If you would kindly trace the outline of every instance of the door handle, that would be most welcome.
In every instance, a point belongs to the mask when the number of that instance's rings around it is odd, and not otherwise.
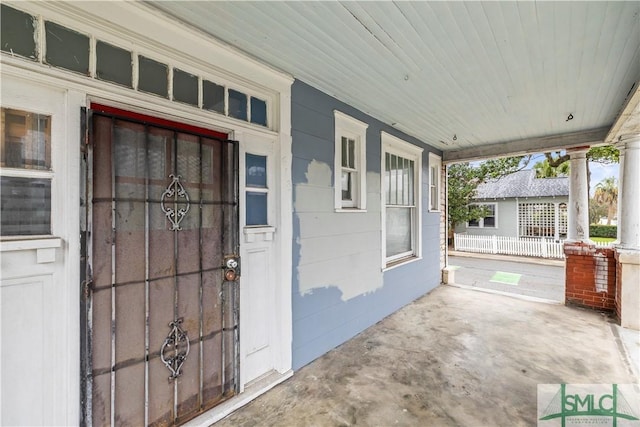
[[[240,275],[240,257],[233,255],[225,257],[224,266],[224,279],[227,281],[237,281]]]

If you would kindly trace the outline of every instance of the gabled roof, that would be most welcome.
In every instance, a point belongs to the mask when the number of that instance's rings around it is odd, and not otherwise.
[[[536,178],[536,174],[535,170],[523,170],[508,175],[496,180],[489,181],[478,186],[476,199],[494,199],[511,198],[569,196],[569,177],[545,178]]]

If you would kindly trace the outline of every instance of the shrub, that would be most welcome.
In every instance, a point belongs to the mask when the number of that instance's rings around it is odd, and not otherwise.
[[[613,225],[590,225],[589,232],[590,237],[617,238],[617,226]]]

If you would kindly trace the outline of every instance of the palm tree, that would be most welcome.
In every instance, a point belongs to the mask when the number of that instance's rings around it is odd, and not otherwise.
[[[618,189],[616,181],[614,177],[609,177],[604,179],[596,185],[594,196],[594,200],[597,202],[607,206],[607,225],[611,225],[611,221],[616,211],[617,207]]]

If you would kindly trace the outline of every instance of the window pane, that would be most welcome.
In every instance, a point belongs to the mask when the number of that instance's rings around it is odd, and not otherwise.
[[[347,167],[348,163],[348,148],[347,150],[348,141],[346,137],[342,137],[341,140],[341,166],[343,167]]]
[[[168,66],[159,62],[153,60],[140,55],[139,58],[139,76],[138,89],[147,92],[159,95],[164,97],[168,97]]]
[[[415,204],[414,195],[414,161],[409,161],[408,176],[409,176],[408,187],[408,193],[409,197],[408,202],[409,205],[413,205]]]
[[[409,183],[410,179],[409,170],[409,162],[407,159],[403,159],[402,182],[402,205],[409,205]]]
[[[96,49],[96,72],[97,78],[108,81],[121,84],[132,88],[132,61],[131,52],[97,40]]]
[[[0,182],[1,209],[0,214],[1,235],[5,236],[24,235],[42,235],[51,234],[51,179],[45,179],[1,177]]]
[[[479,220],[473,219],[471,220],[469,220],[468,225],[470,227],[478,227],[479,225]]]
[[[394,207],[386,209],[386,256],[390,257],[404,253],[412,250],[412,208],[398,208]]]
[[[250,226],[257,225],[268,225],[267,220],[267,193],[247,192],[246,195],[246,224]]]
[[[390,171],[390,197],[389,204],[396,205],[398,200],[397,195],[397,184],[398,180],[397,167],[397,156],[391,154]]]
[[[385,198],[386,204],[390,204],[390,196],[391,192],[390,179],[391,181],[390,175],[391,177],[390,170],[390,155],[389,153],[385,153],[385,177],[384,181],[385,185],[384,191],[385,189]]]
[[[348,139],[348,167],[354,169],[355,169],[355,140],[353,139]]]
[[[0,166],[14,168],[45,170],[51,169],[51,148],[50,144],[51,128],[51,117],[24,111],[1,108],[3,130],[0,145]]]
[[[198,77],[178,69],[174,68],[173,77],[173,94],[174,100],[197,106],[198,104]]]
[[[265,126],[267,125],[267,118],[266,101],[251,97],[251,122],[257,124]]]
[[[483,221],[483,226],[486,227],[495,227],[495,217],[489,216],[491,217],[485,217]]]
[[[26,57],[36,59],[35,28],[35,18],[31,15],[2,4],[0,18],[0,28],[1,50]]]
[[[342,191],[342,201],[348,201],[353,200],[352,193],[352,185],[353,175],[352,173],[343,171],[342,174],[342,181],[341,185]]]
[[[46,62],[52,65],[57,66],[84,74],[88,76],[89,70],[89,37],[66,28],[57,24],[45,21],[46,39]]]
[[[224,114],[224,86],[218,85],[209,81],[205,80],[203,82],[203,108],[209,110]]]
[[[243,120],[247,120],[247,96],[243,93],[230,89],[228,91],[229,105],[228,116]]]
[[[245,158],[246,176],[246,186],[251,187],[267,188],[267,173],[266,169],[267,157],[247,153]]]

